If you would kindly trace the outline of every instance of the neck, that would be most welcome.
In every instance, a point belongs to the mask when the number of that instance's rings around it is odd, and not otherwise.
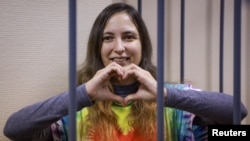
[[[115,94],[122,96],[120,97],[125,97],[130,94],[136,93],[138,89],[139,85],[139,82],[134,82],[134,83],[127,85],[116,85],[112,84]]]

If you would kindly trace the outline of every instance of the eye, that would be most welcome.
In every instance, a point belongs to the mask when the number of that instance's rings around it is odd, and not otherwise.
[[[104,42],[109,42],[113,40],[113,37],[111,36],[104,36],[103,39]]]
[[[124,40],[129,41],[134,41],[132,40],[136,39],[136,37],[132,35],[125,35],[124,38]]]

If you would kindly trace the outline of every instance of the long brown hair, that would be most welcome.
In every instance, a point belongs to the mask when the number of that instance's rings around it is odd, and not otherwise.
[[[129,5],[124,3],[115,3],[108,6],[99,14],[92,27],[89,37],[86,57],[84,62],[80,69],[79,68],[78,79],[79,85],[86,82],[92,78],[98,70],[104,68],[104,66],[101,57],[101,51],[103,32],[107,22],[113,15],[120,12],[124,12],[128,14],[138,30],[142,47],[142,58],[139,66],[144,69],[150,72],[155,79],[156,77],[156,68],[153,64],[151,59],[152,55],[152,46],[151,42],[145,23],[136,9]],[[90,130],[100,134],[103,141],[111,141],[115,140],[114,131],[117,126],[116,116],[111,109],[112,101],[96,101],[94,105],[88,108],[88,114],[86,118],[82,122],[81,127],[83,139],[87,135]],[[155,108],[156,106],[155,102],[149,102],[141,100],[133,102],[129,116],[129,124],[134,130],[138,134],[152,137],[153,139],[155,136],[156,130],[155,126],[156,122]]]

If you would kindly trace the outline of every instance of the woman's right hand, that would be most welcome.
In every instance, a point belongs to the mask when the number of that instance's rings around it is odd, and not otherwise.
[[[111,63],[104,68],[100,70],[97,71],[97,72],[92,79],[91,79],[86,83],[85,84],[87,92],[92,101],[96,101],[113,100],[120,103],[120,104],[124,105],[124,99],[120,96],[116,95],[110,91],[109,84],[108,84],[111,77],[115,76],[119,78],[122,78],[123,74],[123,69],[119,64],[112,62],[114,63]]]

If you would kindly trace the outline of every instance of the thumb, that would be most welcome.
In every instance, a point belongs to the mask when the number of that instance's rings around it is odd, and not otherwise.
[[[130,101],[133,101],[139,99],[138,95],[134,94],[131,94],[127,96],[128,97],[125,97],[124,101],[126,106]]]
[[[110,99],[121,104],[121,105],[125,106],[125,102],[123,97],[113,94]]]

